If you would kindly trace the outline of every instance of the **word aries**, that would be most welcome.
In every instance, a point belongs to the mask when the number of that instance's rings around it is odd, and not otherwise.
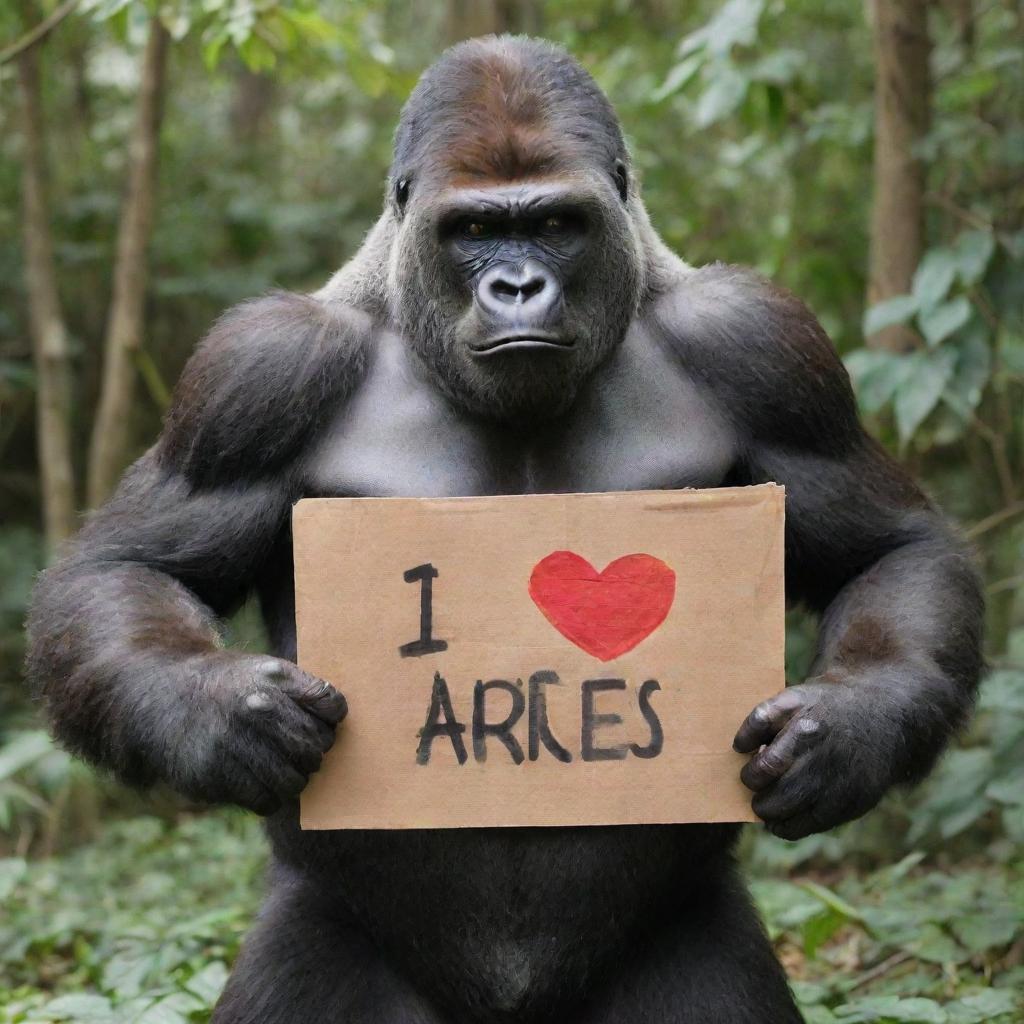
[[[531,762],[538,760],[542,745],[557,761],[572,762],[572,755],[553,735],[548,719],[545,686],[562,682],[554,671],[542,670],[529,676],[528,697],[524,695],[522,679],[479,681],[474,685],[471,735],[474,757],[477,762],[487,761],[486,737],[492,736],[504,745],[516,765],[524,762],[523,749],[513,730],[527,711],[527,756]],[[637,696],[638,708],[650,732],[649,743],[641,745],[634,742],[600,746],[595,739],[598,727],[621,725],[624,719],[616,712],[598,712],[596,704],[598,694],[626,690],[627,682],[617,677],[584,680],[581,687],[581,758],[584,762],[622,760],[629,754],[644,759],[657,757],[661,752],[664,740],[661,722],[651,703],[651,695],[662,688],[656,679],[647,680],[640,686]],[[469,759],[463,737],[467,726],[458,720],[454,711],[447,681],[436,671],[426,721],[420,732],[416,759],[421,766],[430,763],[433,740],[444,735],[450,741],[459,765]],[[487,721],[488,692],[500,691],[510,697],[510,705],[504,718],[496,722]]]

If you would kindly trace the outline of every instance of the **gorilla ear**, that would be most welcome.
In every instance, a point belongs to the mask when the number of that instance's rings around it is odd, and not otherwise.
[[[625,203],[628,197],[629,179],[628,170],[624,161],[620,159],[615,161],[613,175],[620,198]]]
[[[406,205],[408,200],[410,187],[410,178],[404,177],[398,179],[395,184],[394,196],[397,207],[400,212],[404,211]]]

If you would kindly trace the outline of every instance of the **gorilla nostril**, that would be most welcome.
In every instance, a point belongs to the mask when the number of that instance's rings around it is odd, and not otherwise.
[[[522,284],[519,290],[524,302],[541,292],[544,288],[546,283],[544,278],[540,276],[535,276]]]
[[[514,302],[519,298],[521,291],[520,286],[513,282],[503,278],[498,278],[491,283],[491,291],[498,300],[504,302]]]

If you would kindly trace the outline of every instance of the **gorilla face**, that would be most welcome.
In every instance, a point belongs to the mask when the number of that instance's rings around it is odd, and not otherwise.
[[[573,401],[581,385],[621,342],[639,299],[639,255],[621,191],[616,186],[624,171],[614,166],[604,175],[587,172],[502,183],[429,188],[426,183],[414,184],[404,214],[393,264],[400,326],[421,359],[453,400],[477,414],[505,420],[547,418],[563,412]]]
[[[621,341],[639,303],[642,275],[640,229],[633,213],[627,153],[617,117],[597,84],[570,55],[546,42],[518,37],[490,37],[457,44],[422,76],[405,107],[396,134],[388,211],[398,224],[390,259],[389,292],[397,324],[442,389],[465,410],[506,421],[555,416],[568,408],[584,382]]]

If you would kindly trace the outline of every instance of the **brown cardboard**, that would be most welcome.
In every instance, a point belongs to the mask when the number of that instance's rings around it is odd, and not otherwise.
[[[744,759],[730,749],[733,734],[754,705],[784,687],[783,489],[775,484],[727,489],[429,499],[379,498],[306,499],[295,505],[293,519],[299,664],[342,690],[350,706],[336,743],[301,798],[301,822],[304,829],[499,826],[755,820],[738,774]],[[445,683],[467,758],[460,765],[451,735],[421,738],[433,696],[441,697]],[[483,723],[497,724],[520,703],[523,712],[506,736],[482,734],[474,744],[474,689],[482,683]],[[429,563],[439,574],[430,580],[432,624],[423,629],[424,582],[402,574]],[[422,631],[447,648],[418,653]],[[588,683],[590,715],[584,716],[584,680],[624,679],[625,683]],[[544,744],[542,694],[553,741]],[[596,579],[609,563],[638,553],[650,558],[626,559]],[[446,724],[439,698],[433,722]],[[517,740],[523,761],[512,760]],[[531,714],[536,742],[530,751]]]

